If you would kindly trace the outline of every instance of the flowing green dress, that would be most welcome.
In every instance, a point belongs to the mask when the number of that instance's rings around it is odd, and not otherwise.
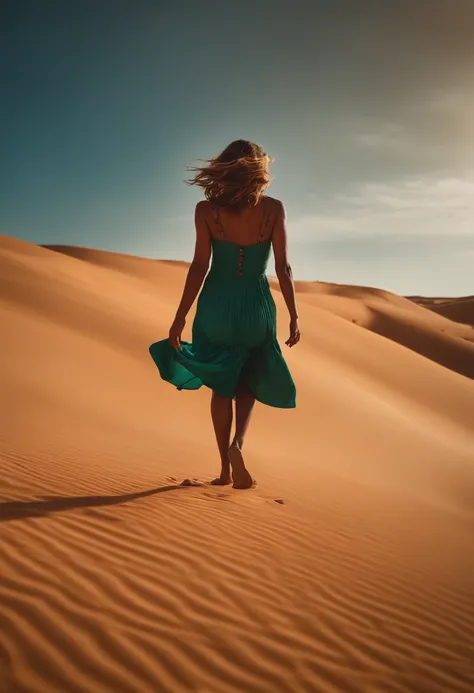
[[[181,390],[195,390],[205,385],[223,397],[233,398],[241,378],[258,401],[278,408],[295,408],[295,386],[276,337],[276,308],[265,273],[271,248],[271,241],[263,241],[263,223],[258,241],[250,245],[240,246],[227,240],[221,224],[221,239],[212,238],[212,263],[198,300],[196,313],[192,328],[192,343],[184,342],[176,351],[167,339],[153,343],[148,349],[163,379]],[[218,210],[214,210],[220,222]]]

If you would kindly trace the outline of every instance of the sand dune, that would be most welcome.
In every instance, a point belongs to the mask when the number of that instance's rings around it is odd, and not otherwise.
[[[434,311],[437,315],[414,302],[389,292],[367,287],[360,287],[322,283],[296,282],[297,289],[300,301],[325,309],[356,324],[401,344],[444,366],[470,378],[474,378],[474,329],[467,324],[459,324],[443,316],[440,311]],[[459,299],[462,313],[467,299]],[[278,290],[277,283],[273,281],[274,288]]]
[[[474,296],[469,296],[461,298],[429,298],[416,296],[418,297],[410,297],[412,301],[430,310],[451,320],[469,325],[474,327]]]
[[[375,289],[312,283],[298,283],[303,340],[296,349],[285,352],[298,386],[298,407],[290,412],[258,407],[246,452],[258,486],[246,492],[208,486],[218,467],[208,412],[208,392],[180,393],[161,381],[146,351],[150,342],[166,334],[186,274],[184,265],[84,249],[42,247],[0,236],[0,306],[2,333],[0,556],[0,676],[2,692],[152,692],[471,693],[474,688],[474,398],[472,329],[410,300]],[[282,340],[286,335],[286,318],[280,293],[275,289]],[[198,479],[199,486],[181,486],[183,479]]]

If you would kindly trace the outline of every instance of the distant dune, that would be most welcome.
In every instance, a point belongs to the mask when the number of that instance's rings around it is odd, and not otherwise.
[[[446,318],[441,310],[435,310],[436,316],[432,314],[431,299],[411,300],[389,292],[369,287],[361,287],[321,282],[296,282],[299,301],[328,311],[400,344],[442,365],[470,378],[474,378],[474,331],[469,324],[458,324]],[[461,298],[459,314],[466,313],[474,304],[471,299]],[[456,313],[456,299],[451,299],[451,312]],[[279,290],[277,281],[273,279],[271,284],[275,290]],[[427,302],[430,311],[426,310],[423,301]]]
[[[284,352],[298,386],[297,409],[289,412],[258,406],[245,453],[258,486],[248,492],[209,486],[219,466],[209,416],[209,391],[178,392],[161,380],[147,352],[149,343],[166,335],[182,289],[187,264],[63,246],[42,247],[0,235],[0,317],[2,328],[0,555],[0,677],[2,693],[191,693],[471,693],[474,689],[474,373],[473,296],[454,299],[404,298],[379,289],[314,282],[297,282],[302,334],[300,346]],[[287,335],[287,318],[278,285],[272,280],[282,344]],[[180,485],[186,478],[201,483],[196,487]]]
[[[474,296],[470,296],[459,298],[429,298],[416,296],[409,299],[420,305],[451,320],[469,325],[474,327]]]

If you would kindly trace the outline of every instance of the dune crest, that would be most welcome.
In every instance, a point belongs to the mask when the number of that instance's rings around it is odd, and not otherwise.
[[[436,313],[454,321],[472,326],[474,326],[474,296],[468,296],[460,298],[437,298],[415,297],[410,297],[414,302]]]
[[[180,393],[161,381],[146,350],[151,342],[166,335],[185,278],[186,265],[81,248],[42,247],[0,235],[0,318],[2,326],[2,397],[0,401],[0,453],[2,476],[0,507],[0,679],[4,693],[206,692],[471,693],[474,687],[474,555],[471,548],[474,519],[474,351],[471,325],[457,319],[470,299],[440,303],[398,297],[382,290],[320,283],[297,283],[303,338],[299,347],[285,352],[298,388],[297,410],[288,412],[258,407],[245,454],[258,486],[247,493],[208,485],[218,467],[206,392]],[[281,295],[274,285],[281,342],[286,338],[287,320]],[[186,478],[200,485],[181,485]]]

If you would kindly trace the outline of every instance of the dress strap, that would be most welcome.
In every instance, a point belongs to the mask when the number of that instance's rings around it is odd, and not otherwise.
[[[268,204],[262,200],[263,213],[262,211],[262,219],[259,231],[258,242],[261,243],[264,237],[269,215],[268,212]],[[218,226],[221,239],[225,241],[226,236],[219,209],[217,205],[213,206],[214,216],[214,223]]]
[[[260,243],[263,241],[265,230],[268,220],[268,205],[262,199],[262,205],[263,209],[262,216],[262,222],[260,228],[259,236],[258,241]]]
[[[219,228],[221,239],[225,239],[225,232],[220,215],[219,209],[217,205],[213,206],[214,212],[214,219],[215,223]]]

